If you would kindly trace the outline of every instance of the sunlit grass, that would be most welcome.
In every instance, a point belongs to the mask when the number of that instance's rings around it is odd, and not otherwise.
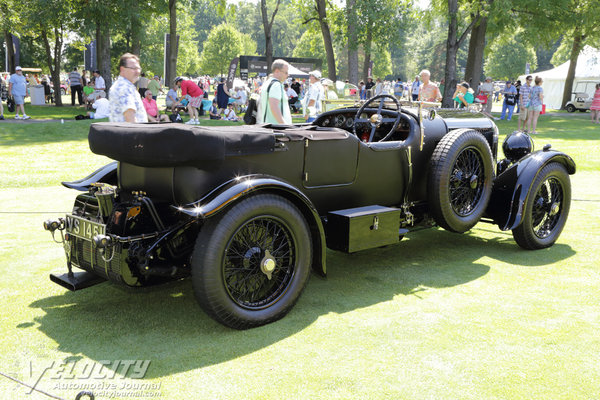
[[[349,255],[327,251],[328,279],[312,277],[298,304],[286,318],[264,327],[241,332],[227,329],[207,317],[196,303],[189,280],[135,291],[105,283],[77,292],[68,292],[47,279],[51,271],[66,271],[64,252],[42,228],[42,220],[59,216],[71,209],[76,192],[60,187],[60,181],[80,178],[110,160],[90,153],[87,138],[90,121],[75,121],[0,125],[0,261],[2,308],[0,323],[0,371],[32,384],[50,363],[99,363],[103,360],[152,360],[147,375],[138,382],[158,384],[160,399],[536,399],[591,399],[600,397],[600,251],[598,205],[600,201],[599,154],[600,126],[587,123],[590,115],[542,116],[535,142],[538,149],[547,143],[570,154],[577,162],[578,173],[572,177],[574,198],[568,223],[556,246],[536,252],[520,250],[509,233],[483,223],[463,236],[433,229],[412,233],[399,244]],[[73,399],[79,390],[61,389],[56,383],[117,383],[137,381],[112,378],[59,380],[53,368],[39,382],[37,387],[67,399]],[[26,395],[30,390],[0,376],[1,399],[42,398]],[[498,122],[502,136],[517,128],[515,120]],[[114,390],[100,398],[142,398]]]

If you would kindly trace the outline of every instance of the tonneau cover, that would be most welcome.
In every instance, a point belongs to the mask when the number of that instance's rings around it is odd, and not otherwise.
[[[144,167],[164,167],[182,165],[193,165],[199,161],[212,161],[222,160],[227,156],[268,153],[274,151],[275,143],[275,137],[272,129],[268,129],[261,126],[236,126],[216,127],[194,126],[173,123],[159,124],[154,123],[142,124],[120,123],[95,123],[90,126],[88,139],[91,151],[97,154],[103,155],[116,160]]]
[[[168,167],[182,165],[195,165],[201,162],[222,160],[230,156],[261,154],[273,152],[275,148],[276,138],[284,136],[291,141],[307,139],[312,140],[331,140],[348,138],[348,132],[335,128],[322,128],[310,125],[296,126],[267,125],[206,126],[195,126],[173,123],[153,123],[143,124],[121,123],[105,123],[91,124],[88,138],[91,151],[119,161],[143,167]]]

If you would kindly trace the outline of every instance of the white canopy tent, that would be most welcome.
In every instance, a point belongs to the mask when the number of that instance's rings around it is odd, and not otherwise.
[[[308,78],[309,76],[309,74],[305,72],[304,72],[290,64],[289,67],[288,73],[290,78]]]
[[[542,87],[544,91],[544,102],[548,108],[559,109],[561,105],[562,101],[565,84],[570,62],[568,61],[553,69],[530,74],[534,77],[539,76],[543,79]],[[593,48],[589,46],[585,46],[578,58],[573,87],[575,89],[577,82],[585,80],[595,80],[600,84],[600,50]],[[522,75],[518,78],[524,84],[526,75]]]

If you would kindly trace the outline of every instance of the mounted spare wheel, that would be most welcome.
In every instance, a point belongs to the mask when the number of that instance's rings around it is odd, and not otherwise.
[[[307,222],[296,206],[283,197],[270,194],[258,194],[242,200],[222,214],[208,219],[198,235],[192,259],[192,280],[195,297],[206,313],[220,323],[236,329],[246,329],[266,324],[281,318],[289,312],[298,299],[308,281],[312,259],[312,245]]]
[[[477,223],[483,214],[491,197],[493,178],[493,157],[488,144],[484,136],[476,131],[467,129],[459,129],[450,132],[438,143],[431,158],[431,162],[428,180],[428,197],[431,213],[438,225],[449,231],[461,233],[469,230]]]

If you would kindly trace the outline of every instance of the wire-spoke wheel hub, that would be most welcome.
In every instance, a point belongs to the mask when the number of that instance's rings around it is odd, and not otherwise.
[[[240,306],[250,309],[261,309],[269,306],[278,300],[286,291],[294,274],[296,257],[296,244],[292,234],[284,221],[274,216],[258,216],[242,224],[231,238],[226,248],[223,263],[223,279],[228,293],[231,299]]]
[[[543,239],[549,236],[556,226],[561,215],[561,204],[563,201],[563,189],[559,180],[554,177],[550,177],[540,185],[535,197],[532,217],[533,221],[533,230],[536,236]]]
[[[483,180],[479,179],[483,172],[483,161],[480,154],[475,148],[470,147],[464,149],[458,156],[454,164],[454,169],[450,179],[450,201],[455,212],[461,216],[467,216],[475,209],[482,195],[484,189],[483,184]]]

